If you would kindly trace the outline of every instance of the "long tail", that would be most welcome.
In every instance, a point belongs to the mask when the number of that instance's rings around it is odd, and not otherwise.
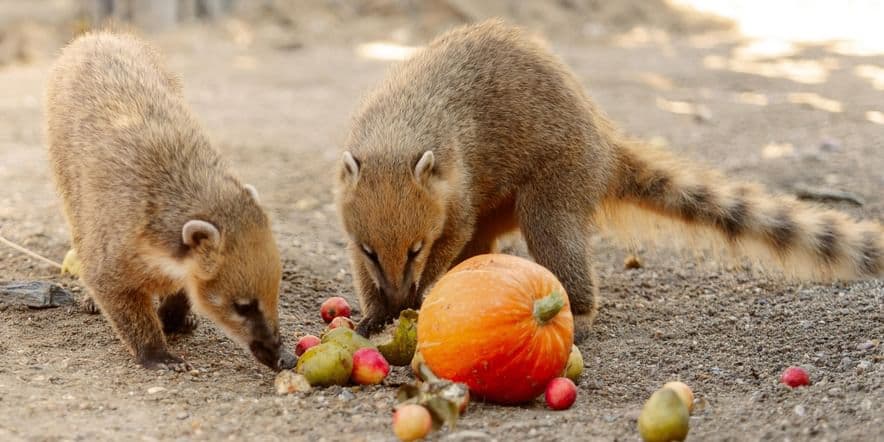
[[[634,142],[621,142],[618,149],[619,163],[618,174],[595,220],[602,230],[631,239],[656,239],[677,237],[732,252],[738,256],[776,265],[785,275],[804,279],[825,281],[872,278],[884,275],[884,228],[877,222],[855,220],[843,213],[800,202],[793,198],[768,194],[756,185],[728,180],[715,172],[683,161],[666,152]],[[667,228],[687,229],[681,232],[666,232]]]

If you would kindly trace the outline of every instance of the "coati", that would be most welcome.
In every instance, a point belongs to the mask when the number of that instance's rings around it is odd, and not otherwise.
[[[280,258],[267,215],[259,205],[254,188],[240,183],[211,144],[183,99],[180,81],[166,69],[158,51],[130,34],[104,31],[82,35],[65,47],[50,72],[46,96],[46,126],[50,164],[72,236],[73,247],[81,262],[81,278],[91,297],[138,362],[149,369],[187,370],[190,365],[168,351],[164,333],[185,332],[194,325],[189,315],[191,307],[219,325],[229,337],[250,351],[258,361],[274,369],[293,366],[294,356],[284,349],[278,328],[278,300],[281,277]],[[158,309],[154,309],[154,297],[162,299]]]
[[[575,75],[536,38],[497,19],[451,30],[391,69],[382,84],[365,98],[355,114],[336,177],[337,206],[349,243],[354,282],[364,313],[357,330],[370,335],[402,309],[420,307],[422,295],[449,267],[474,255],[492,252],[499,235],[520,229],[532,257],[555,274],[566,288],[577,323],[575,340],[583,339],[597,311],[597,284],[591,263],[589,237],[598,227],[619,230],[653,216],[713,234],[717,243],[750,258],[769,258],[787,273],[819,280],[881,276],[884,271],[884,232],[878,223],[857,222],[840,213],[816,208],[785,197],[767,195],[753,185],[728,180],[713,172],[626,137],[595,107]]]

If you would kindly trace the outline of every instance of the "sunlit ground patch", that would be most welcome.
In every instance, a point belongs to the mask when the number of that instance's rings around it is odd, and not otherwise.
[[[839,113],[843,111],[843,106],[841,102],[823,97],[815,93],[790,93],[787,97],[788,101],[792,103],[806,105],[813,108],[834,113]]]
[[[855,66],[854,71],[855,75],[869,81],[875,89],[884,90],[884,68],[873,65],[865,64]]]
[[[867,111],[865,114],[867,120],[874,123],[884,125],[884,113],[877,111]]]
[[[419,47],[400,45],[395,43],[385,42],[370,42],[357,45],[356,52],[360,57],[371,59],[397,61],[406,59],[412,56],[415,51],[419,49]]]

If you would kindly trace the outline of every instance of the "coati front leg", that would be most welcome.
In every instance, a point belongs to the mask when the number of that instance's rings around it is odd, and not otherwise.
[[[191,313],[191,308],[190,303],[183,291],[181,291],[163,299],[157,312],[163,326],[163,332],[166,334],[188,334],[193,332],[196,328],[198,323],[195,317]]]
[[[361,256],[357,256],[359,252],[350,252],[354,254],[351,258],[355,273],[353,276],[358,298],[362,312],[362,318],[358,324],[356,330],[361,336],[369,336],[381,330],[387,322],[393,318],[393,314],[390,309],[388,302],[381,290],[377,287],[368,270],[362,260]]]
[[[187,371],[192,367],[182,359],[171,354],[168,350],[162,329],[162,325],[153,304],[151,295],[136,289],[93,291],[93,297],[116,332],[125,343],[140,365],[150,369],[167,369],[175,371]]]
[[[573,209],[559,206],[555,200],[547,197],[520,196],[517,210],[521,229],[529,251],[536,262],[550,270],[560,281],[568,294],[570,305],[575,321],[575,342],[581,342],[587,337],[598,308],[598,291],[595,273],[590,260],[591,253],[589,245],[590,237],[589,216]]]

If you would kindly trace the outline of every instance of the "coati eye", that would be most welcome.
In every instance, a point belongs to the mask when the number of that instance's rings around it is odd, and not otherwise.
[[[408,254],[408,258],[410,259],[414,259],[421,251],[423,246],[423,242],[421,241],[417,241],[419,242],[414,243],[410,249]]]
[[[378,258],[377,255],[372,248],[371,248],[365,244],[361,244],[361,248],[364,254],[371,260],[376,263],[378,262]]]
[[[249,301],[235,301],[233,305],[234,309],[238,315],[245,317],[251,316],[258,313],[258,301],[253,299]]]

